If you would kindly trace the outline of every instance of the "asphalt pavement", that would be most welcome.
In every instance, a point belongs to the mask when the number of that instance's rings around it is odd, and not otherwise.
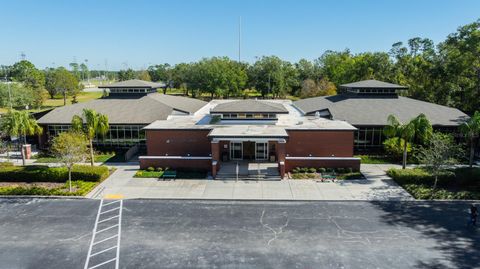
[[[118,264],[120,268],[480,268],[480,230],[467,227],[467,202],[375,201],[314,201],[310,202],[171,200],[124,200],[122,208],[118,209],[119,203],[109,204],[116,209],[103,215],[104,220],[110,218],[107,214],[120,210],[122,214]],[[76,200],[58,199],[0,199],[0,268],[84,268],[100,203],[99,200],[80,199]],[[114,268],[115,263],[109,263],[96,268]],[[108,230],[115,236],[117,226]],[[103,213],[111,209],[104,207]]]

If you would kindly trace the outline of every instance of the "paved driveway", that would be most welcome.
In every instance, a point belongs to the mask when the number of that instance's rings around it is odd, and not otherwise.
[[[216,201],[156,200],[124,200],[120,236],[119,268],[318,268],[387,268],[392,269],[415,268],[431,269],[436,268],[480,268],[480,232],[466,226],[468,202],[382,201],[317,201],[311,202],[251,201]],[[72,200],[64,199],[0,199],[0,269],[27,268],[84,268],[100,201],[87,199]],[[97,269],[115,268],[111,262]]]
[[[117,165],[117,171],[96,189],[90,193],[88,197],[93,198],[111,197],[131,199],[136,198],[190,199],[231,199],[240,200],[244,199],[255,200],[407,200],[412,199],[410,195],[384,174],[385,166],[371,165],[362,165],[362,171],[368,179],[360,180],[351,180],[323,183],[310,180],[255,181],[241,181],[199,180],[185,180],[181,179],[166,181],[150,178],[132,178],[139,166],[138,165]]]

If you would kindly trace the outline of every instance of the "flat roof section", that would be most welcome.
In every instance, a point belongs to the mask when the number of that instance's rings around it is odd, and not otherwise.
[[[229,102],[221,103],[212,108],[211,112],[214,113],[267,113],[284,114],[288,113],[288,111],[283,104],[277,102],[273,102],[262,100],[236,100]]]
[[[97,87],[100,88],[148,88],[152,89],[161,88],[166,86],[165,83],[161,82],[155,83],[157,82],[153,82],[136,79],[131,79],[133,80],[129,80],[117,82],[107,85],[102,85]]]
[[[216,127],[209,133],[208,137],[213,138],[236,138],[234,137],[243,138],[287,138],[288,134],[284,128],[275,126],[267,125],[235,125],[231,126],[222,126]]]

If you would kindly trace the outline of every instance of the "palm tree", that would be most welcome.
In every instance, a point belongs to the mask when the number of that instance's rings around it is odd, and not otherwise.
[[[476,111],[472,117],[467,121],[463,123],[460,127],[461,132],[466,136],[469,141],[470,145],[470,150],[469,163],[470,169],[473,165],[473,163],[475,151],[475,143],[478,138],[480,134],[480,112]]]
[[[26,140],[26,136],[31,135],[38,135],[42,134],[43,130],[38,124],[36,120],[32,117],[30,115],[27,111],[23,111],[9,110],[7,114],[2,117],[1,128],[5,134],[11,137],[17,136],[23,138],[23,146],[21,150],[22,160],[24,166],[26,162],[26,158],[25,145],[27,144]]]
[[[425,143],[429,138],[432,135],[433,129],[428,119],[424,114],[420,114],[409,122],[404,124],[399,121],[394,115],[389,115],[387,119],[387,124],[384,129],[384,133],[387,137],[391,138],[395,137],[399,138],[397,142],[401,145],[403,140],[403,149],[402,168],[405,169],[407,161],[407,147],[408,143],[414,141],[418,143]]]
[[[106,115],[98,113],[92,109],[83,109],[83,117],[76,115],[72,118],[72,128],[77,131],[81,131],[84,132],[89,142],[90,152],[90,157],[91,165],[94,166],[94,158],[93,141],[96,136],[105,136],[109,129],[108,117]]]

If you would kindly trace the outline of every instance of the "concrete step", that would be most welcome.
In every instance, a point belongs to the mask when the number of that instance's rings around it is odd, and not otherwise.
[[[262,174],[264,175],[240,175],[238,176],[238,180],[251,180],[270,181],[274,181],[281,180],[280,176],[278,175],[266,175]],[[236,180],[237,178],[235,174],[217,174],[216,178],[214,179],[219,180]]]

